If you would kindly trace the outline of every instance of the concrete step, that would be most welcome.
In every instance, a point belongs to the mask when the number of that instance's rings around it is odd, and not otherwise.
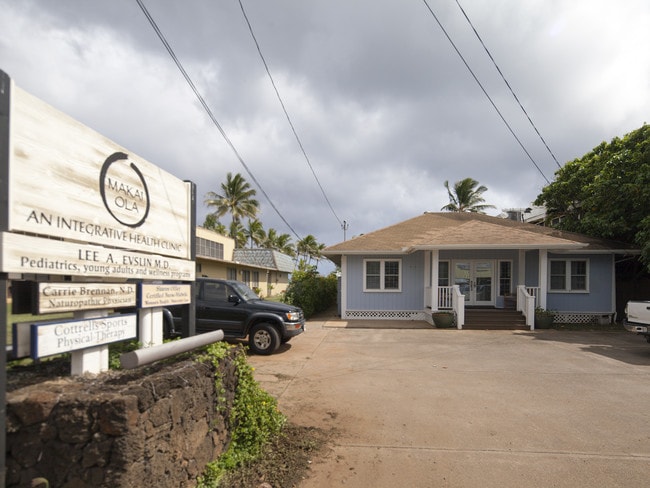
[[[530,330],[525,322],[525,318],[522,313],[514,310],[504,309],[465,309],[465,324],[462,329],[475,330]]]

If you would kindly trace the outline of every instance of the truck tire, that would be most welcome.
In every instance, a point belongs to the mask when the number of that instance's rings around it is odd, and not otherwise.
[[[261,355],[269,355],[275,352],[280,347],[280,336],[276,329],[271,325],[267,323],[261,323],[254,325],[249,334],[249,345],[251,350],[255,353]]]

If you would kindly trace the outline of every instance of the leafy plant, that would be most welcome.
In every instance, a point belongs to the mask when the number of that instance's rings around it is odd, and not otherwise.
[[[582,157],[569,162],[556,172],[555,181],[545,187],[533,204],[546,206],[547,211],[547,221],[558,229],[583,233],[590,236],[638,244],[642,249],[642,259],[650,270],[650,189],[650,125],[645,125],[621,137],[616,137],[609,143],[603,142]]]
[[[552,317],[556,316],[554,311],[545,309],[541,307],[536,307],[535,311],[535,315],[539,317]]]
[[[236,348],[220,341],[207,347],[206,359],[212,362],[215,366],[230,353],[234,354],[233,358],[236,367],[237,383],[233,405],[228,422],[231,433],[231,441],[227,450],[215,461],[207,465],[202,476],[198,480],[198,488],[213,488],[218,486],[219,481],[226,472],[240,466],[246,462],[254,460],[262,451],[263,447],[273,435],[279,433],[287,420],[278,409],[276,400],[259,386],[253,376],[254,369],[248,364],[244,348]],[[215,381],[218,395],[225,395],[222,378],[217,377]]]
[[[337,293],[337,280],[336,275],[332,273],[326,277],[322,277],[314,270],[297,271],[292,274],[292,278],[284,297],[284,302],[299,306],[303,311],[306,318],[308,318],[319,312],[326,310],[336,303]]]

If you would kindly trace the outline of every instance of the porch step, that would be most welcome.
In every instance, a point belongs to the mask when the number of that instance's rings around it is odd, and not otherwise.
[[[505,309],[475,309],[467,308],[465,311],[465,323],[462,329],[473,330],[530,330],[526,323],[525,318],[521,312],[515,310]]]

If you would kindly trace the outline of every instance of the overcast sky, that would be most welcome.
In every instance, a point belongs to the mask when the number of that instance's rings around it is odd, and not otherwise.
[[[348,222],[347,237],[366,233],[430,211],[438,211],[449,201],[442,183],[472,177],[489,188],[484,197],[498,215],[504,208],[529,206],[549,179],[553,180],[557,166],[503,82],[455,0],[427,0],[430,7],[538,167],[526,155],[457,54],[423,0],[242,0],[259,45],[314,171],[331,205],[331,210],[289,126],[244,19],[238,0],[143,0],[150,13],[243,160],[290,227],[284,223],[258,188],[262,223],[294,238],[311,234],[328,246],[344,240],[341,222]],[[197,222],[202,223],[208,210],[203,203],[207,191],[219,191],[228,171],[254,182],[204,111],[135,0],[0,0],[0,68],[11,76],[17,85],[174,175],[197,183]],[[627,133],[650,121],[650,1],[640,0],[458,0],[560,165],[583,155],[602,142]]]

